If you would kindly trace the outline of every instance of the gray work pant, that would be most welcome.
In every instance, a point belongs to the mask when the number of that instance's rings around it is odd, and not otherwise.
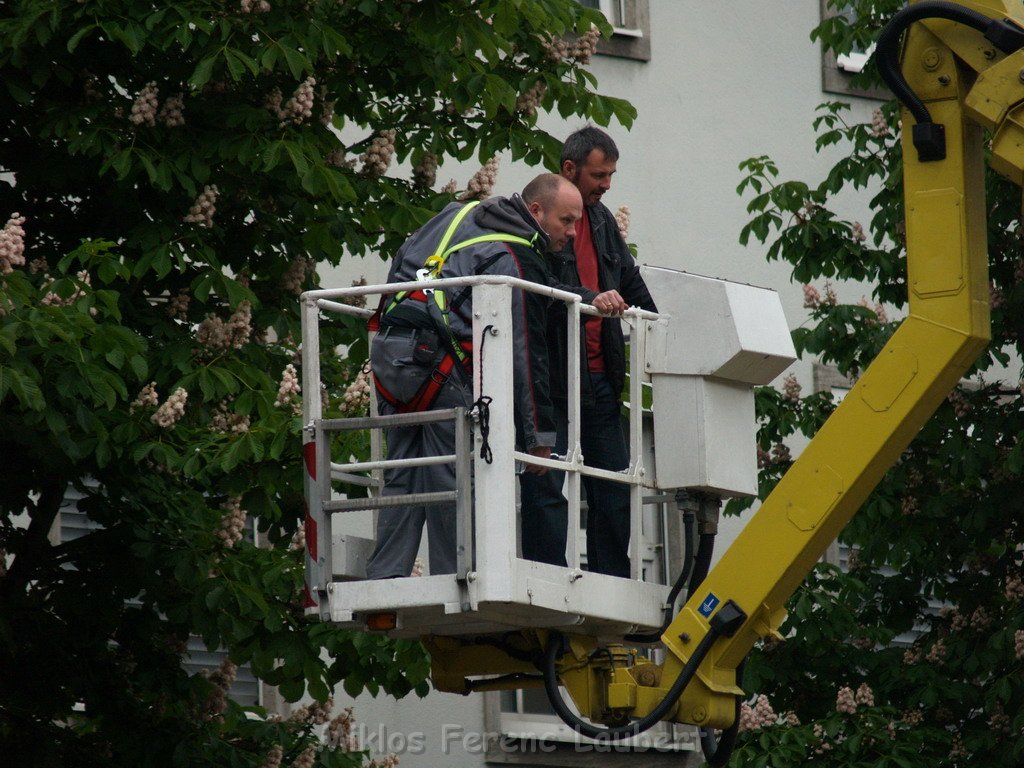
[[[381,579],[409,576],[414,565],[425,521],[427,526],[429,554],[428,570],[431,575],[455,573],[457,532],[455,503],[424,506],[412,505],[380,509],[378,516],[375,548],[367,565],[367,579]],[[384,429],[388,460],[455,454],[455,422],[446,421],[425,425]],[[396,393],[410,376],[408,350],[410,346],[409,333],[394,329],[375,337],[371,352],[374,373],[389,390]],[[384,496],[428,492],[455,490],[455,468],[452,463],[390,470],[385,472]],[[441,390],[431,409],[469,407],[472,402],[471,387],[456,370]],[[393,406],[381,399],[377,409],[382,416],[397,412]]]

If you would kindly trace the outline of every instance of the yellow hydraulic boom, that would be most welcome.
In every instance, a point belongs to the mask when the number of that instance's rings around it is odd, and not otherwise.
[[[978,0],[974,2],[914,2],[899,12],[880,37],[877,56],[881,73],[902,103],[909,314],[881,352],[665,631],[662,640],[668,651],[664,664],[654,665],[616,645],[596,654],[594,640],[535,634],[533,642],[546,648],[548,673],[556,673],[584,717],[613,726],[610,731],[580,726],[580,732],[596,738],[629,736],[656,718],[723,729],[733,726],[737,709],[736,671],[756,641],[776,634],[784,618],[786,601],[945,397],[984,350],[990,338],[989,291],[983,177],[983,129],[992,132],[992,166],[1020,185],[1024,174],[1024,7],[1008,0]],[[427,641],[435,660],[435,685],[452,690],[464,690],[465,675],[505,674],[492,687],[522,684],[518,678],[531,670],[527,632],[522,653],[509,655],[495,649],[463,648],[457,639]]]

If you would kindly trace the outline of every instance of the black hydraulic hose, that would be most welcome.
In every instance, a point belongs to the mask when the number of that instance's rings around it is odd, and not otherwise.
[[[564,722],[581,735],[600,741],[614,741],[631,738],[651,728],[671,712],[714,642],[723,633],[723,629],[712,622],[710,630],[701,641],[662,701],[647,715],[627,725],[611,727],[598,727],[584,721],[569,709],[559,692],[556,662],[563,643],[563,636],[558,633],[552,633],[545,656],[544,683],[546,693],[554,710]]]
[[[878,38],[876,57],[880,75],[899,100],[906,105],[918,123],[932,123],[928,109],[908,85],[899,66],[899,42],[902,34],[911,24],[926,18],[943,18],[965,24],[983,32],[987,29],[992,20],[982,14],[951,2],[933,0],[904,8],[893,16]]]
[[[703,582],[709,571],[714,550],[715,534],[711,533],[700,534],[695,563],[688,590],[690,596],[692,596]]]
[[[734,750],[739,730],[741,701],[738,695],[735,700],[735,716],[732,725],[724,731],[718,739],[714,737],[713,730],[709,728],[700,728],[701,746],[707,765],[713,768],[723,768],[728,762]],[[736,684],[741,687],[745,664],[745,660],[736,669]]]
[[[558,677],[556,663],[563,644],[563,636],[559,633],[552,632],[545,654],[544,685],[549,701],[554,710],[565,723],[582,735],[600,741],[612,741],[631,738],[647,730],[670,714],[677,705],[679,699],[716,640],[723,636],[731,636],[748,619],[743,610],[732,600],[727,600],[710,619],[708,632],[701,640],[662,700],[646,716],[626,725],[606,728],[595,726],[581,719],[566,706],[558,689]]]
[[[675,608],[676,602],[683,588],[687,583],[694,565],[694,515],[691,511],[683,514],[685,533],[684,554],[682,570],[675,581],[667,598],[664,618],[661,626],[656,632],[631,634],[624,637],[625,641],[633,643],[651,644],[660,642],[661,637],[675,616]]]
[[[931,123],[932,119],[927,107],[909,86],[899,66],[899,44],[902,33],[913,23],[928,18],[941,18],[964,24],[984,33],[988,32],[991,25],[999,23],[980,13],[951,2],[933,0],[905,7],[894,15],[879,36],[875,55],[880,75],[895,95],[908,109],[919,124]]]
[[[920,162],[942,161],[946,156],[945,125],[934,122],[925,104],[910,87],[903,75],[899,62],[899,44],[902,33],[913,23],[928,18],[941,18],[965,25],[982,32],[987,40],[1004,53],[1012,53],[1024,47],[1024,29],[1009,19],[993,19],[955,3],[938,0],[932,0],[907,7],[896,13],[881,33],[877,42],[876,59],[880,75],[896,96],[910,111],[915,121],[911,129],[913,142]]]

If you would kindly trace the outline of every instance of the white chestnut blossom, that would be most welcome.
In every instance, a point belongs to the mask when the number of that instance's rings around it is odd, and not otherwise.
[[[389,129],[380,132],[375,136],[366,152],[361,156],[362,168],[361,172],[365,175],[373,177],[379,177],[384,175],[390,166],[394,154],[396,133],[395,129]]]
[[[299,85],[291,97],[285,105],[281,115],[282,119],[289,119],[297,126],[312,117],[315,98],[314,92],[316,81],[314,77],[310,76]]]
[[[495,155],[477,171],[468,183],[466,191],[457,198],[461,201],[484,200],[490,196],[496,181],[499,163],[499,157]]]
[[[216,536],[225,548],[231,548],[242,539],[247,515],[246,511],[241,508],[241,496],[232,496],[221,505],[221,509],[224,510]]]
[[[151,127],[155,127],[158,111],[158,96],[159,90],[155,82],[151,81],[145,85],[133,103],[128,121],[137,126],[145,125]]]
[[[131,415],[137,410],[148,407],[153,407],[158,405],[159,399],[156,387],[156,382],[151,382],[143,387],[130,405],[129,411]]]
[[[14,266],[21,266],[25,264],[24,249],[24,241],[25,231],[23,227],[26,218],[18,213],[13,213],[0,232],[0,275],[12,274]]]
[[[431,188],[436,181],[436,173],[438,165],[437,160],[437,156],[431,152],[426,152],[418,163],[414,166],[412,174],[415,185],[420,188],[425,189]]]
[[[183,219],[187,223],[193,223],[208,229],[213,227],[213,217],[216,211],[216,203],[219,193],[218,185],[206,185],[203,190],[198,196]]]
[[[184,94],[179,92],[167,99],[157,115],[157,119],[168,127],[178,127],[185,124],[184,113]]]
[[[624,205],[619,207],[614,215],[615,220],[620,234],[624,240],[628,238],[628,234],[630,225],[630,209],[628,206]]]
[[[288,363],[283,371],[275,402],[275,406],[282,407],[292,404],[294,396],[300,395],[301,389],[296,370],[293,364]]]
[[[179,387],[172,394],[157,410],[151,418],[152,422],[165,429],[173,427],[183,416],[188,395],[187,391],[183,388]]]

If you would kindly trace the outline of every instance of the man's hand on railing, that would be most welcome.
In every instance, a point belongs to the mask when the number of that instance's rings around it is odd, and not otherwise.
[[[598,294],[593,300],[592,306],[604,314],[619,315],[623,314],[630,306],[615,289]]]
[[[535,446],[527,451],[533,456],[545,459],[551,458],[551,447],[547,446]],[[548,471],[547,467],[531,465],[526,465],[523,470],[526,473],[537,475],[545,475]]]

